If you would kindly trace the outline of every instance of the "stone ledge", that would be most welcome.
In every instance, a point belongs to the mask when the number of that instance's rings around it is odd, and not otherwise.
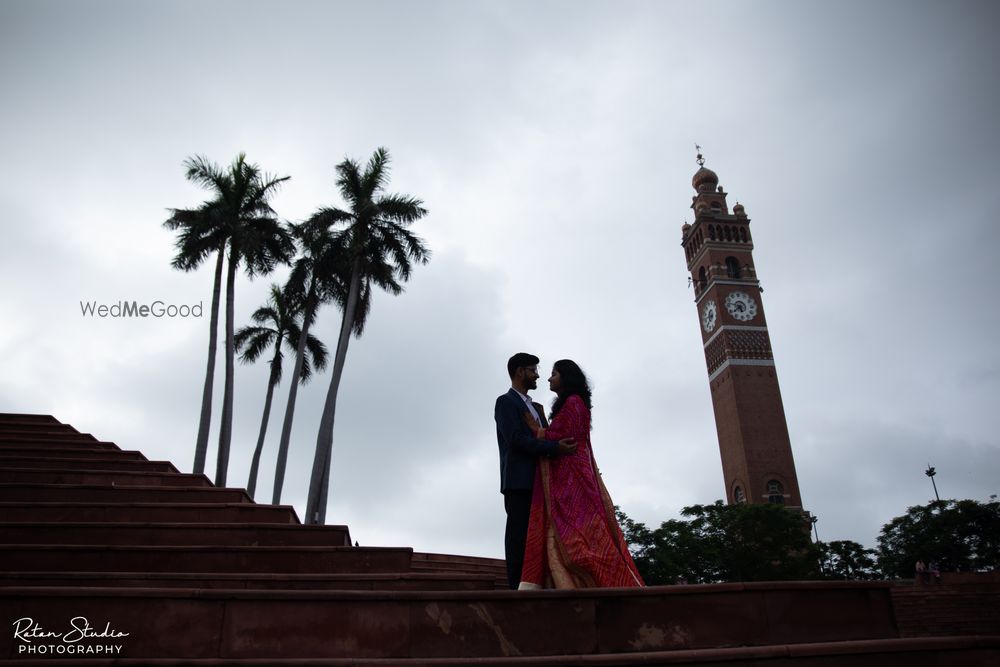
[[[293,667],[525,667],[624,667],[638,665],[689,665],[730,667],[736,665],[787,666],[813,665],[825,667],[884,667],[889,659],[896,658],[910,667],[939,667],[950,663],[967,667],[994,667],[1000,657],[1000,636],[981,636],[922,639],[898,639],[712,649],[703,649],[619,654],[534,656],[505,658],[495,657],[473,658],[389,658],[375,659],[353,658],[284,658],[279,663]],[[192,659],[160,658],[125,658],[105,659],[71,658],[46,660],[44,664],[53,666],[103,667],[110,665],[125,667],[218,667],[275,665],[274,658],[214,658]],[[40,663],[21,659],[0,659],[0,667]]]

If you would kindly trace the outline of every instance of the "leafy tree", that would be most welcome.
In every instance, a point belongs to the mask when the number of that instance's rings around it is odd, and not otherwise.
[[[234,325],[235,277],[241,261],[249,278],[271,272],[278,263],[286,263],[294,253],[294,244],[289,233],[278,220],[268,202],[278,188],[288,177],[275,177],[263,174],[257,165],[247,163],[245,154],[240,153],[226,170],[199,155],[186,161],[188,179],[213,191],[215,197],[194,214],[173,218],[181,231],[182,250],[191,254],[191,259],[184,261],[196,264],[214,249],[225,252],[228,248],[226,294],[226,374],[215,483],[221,487],[226,484],[232,428],[234,377]],[[196,449],[196,469],[200,455],[202,468],[207,440],[206,403],[203,396],[202,423],[205,427],[205,446],[201,440],[202,425]],[[210,386],[206,386],[206,393],[211,394]],[[214,356],[210,362],[214,369]]]
[[[908,508],[906,514],[895,518],[884,526],[878,539],[878,564],[889,577],[913,577],[916,560],[922,560],[928,564],[934,560],[942,571],[992,571],[1000,567],[1000,502],[994,499],[985,503],[972,500],[943,500]]]
[[[305,223],[329,230],[332,238],[343,243],[348,252],[349,280],[331,378],[318,432],[306,510],[307,523],[323,523],[325,519],[337,398],[351,335],[361,336],[369,309],[372,290],[374,285],[396,296],[404,290],[401,284],[409,279],[413,262],[426,263],[431,255],[423,241],[407,229],[427,213],[420,200],[408,195],[386,193],[389,159],[386,149],[378,148],[363,170],[354,160],[346,159],[337,166],[337,186],[349,209],[322,208]]]
[[[300,225],[292,225],[292,231],[302,249],[302,254],[294,263],[285,291],[302,304],[302,327],[297,339],[295,369],[297,374],[306,362],[305,353],[310,336],[309,330],[314,322],[319,306],[334,299],[342,308],[346,299],[349,267],[348,254],[344,246],[345,236],[331,236],[330,230],[320,225],[304,223]],[[282,427],[275,472],[272,503],[280,504],[297,395],[298,383],[293,383],[290,387]],[[364,307],[367,313],[367,302]]]
[[[620,515],[624,532],[641,574],[648,584],[665,584],[683,581],[690,583],[709,583],[739,581],[791,580],[816,578],[819,553],[809,538],[808,526],[801,514],[778,505],[743,504],[726,505],[719,501],[710,505],[699,505],[683,508],[682,519],[665,521],[656,531]]]
[[[874,550],[865,548],[857,542],[846,540],[818,544],[822,565],[823,574],[825,578],[841,580],[869,580],[881,578],[881,574],[876,562],[876,554]]]
[[[693,574],[698,568],[695,563],[700,560],[704,560],[709,545],[698,543],[687,522],[675,520],[664,522],[659,529],[650,529],[644,524],[633,521],[616,508],[618,519],[638,570],[648,585],[658,585],[682,582],[696,583],[703,580]]]
[[[251,318],[258,326],[246,326],[236,332],[234,340],[237,351],[242,352],[241,362],[254,363],[268,347],[273,346],[274,352],[271,361],[264,408],[257,442],[254,452],[248,480],[248,492],[251,497],[255,496],[258,472],[270,414],[274,390],[281,380],[283,360],[282,348],[283,344],[294,351],[302,334],[298,322],[302,309],[302,304],[294,298],[287,298],[277,284],[272,284],[269,302],[255,311]],[[298,380],[304,383],[311,377],[313,365],[318,369],[325,369],[327,350],[320,340],[307,333],[305,345],[308,352],[303,358],[304,363],[297,365]]]

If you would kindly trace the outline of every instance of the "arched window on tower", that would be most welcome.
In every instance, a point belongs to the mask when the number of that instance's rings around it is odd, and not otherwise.
[[[740,240],[745,243],[749,241],[748,240],[746,229],[741,227],[740,230]]]
[[[733,493],[735,504],[746,504],[746,499],[745,494],[743,490],[740,486],[736,486]]]
[[[729,242],[733,241],[733,239],[731,229],[729,226],[725,226],[724,229],[724,236],[726,241]]]
[[[741,278],[741,273],[739,263],[735,257],[730,256],[726,258],[727,276],[732,279],[737,279]]]
[[[711,209],[714,214],[720,214],[721,212],[721,206],[719,202],[712,202],[711,205]]]
[[[707,287],[707,275],[706,270],[704,266],[699,268],[698,277],[698,290],[699,292]]]
[[[767,483],[767,489],[768,503],[773,504],[785,504],[784,492],[781,483],[776,480],[772,480]]]
[[[716,236],[715,227],[714,225],[710,225],[709,228],[709,237],[710,241],[712,241],[716,240]]]

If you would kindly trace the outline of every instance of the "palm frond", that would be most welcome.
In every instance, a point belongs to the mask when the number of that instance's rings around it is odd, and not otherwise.
[[[388,176],[390,158],[387,150],[383,147],[379,147],[375,151],[367,164],[361,180],[361,193],[365,200],[371,201],[382,188]]]
[[[302,234],[308,238],[315,239],[342,223],[351,221],[353,217],[351,213],[335,207],[325,207],[319,209],[301,225]]]
[[[311,364],[309,355],[307,352],[303,357],[303,361],[301,371],[300,370],[299,382],[303,384],[307,383],[311,378],[313,373],[312,364]]]
[[[258,359],[265,349],[269,347],[274,340],[277,331],[263,327],[243,327],[234,334],[234,345],[237,352],[242,351],[241,360],[245,363],[253,363]]]
[[[234,234],[233,239],[237,245],[241,259],[245,262],[244,269],[248,276],[252,278],[259,274],[271,273],[277,264],[289,263],[295,252],[295,245],[290,232],[280,222],[273,218],[256,218],[244,220],[238,234]]]
[[[411,271],[411,263],[414,253],[419,261],[426,263],[426,250],[422,246],[422,241],[405,230],[393,229],[387,229],[380,227],[373,230],[372,252],[368,253],[371,261],[385,262],[393,266],[398,277],[404,281],[409,279]],[[412,247],[415,241],[417,248]]]
[[[356,210],[359,204],[362,200],[363,187],[358,164],[349,158],[344,158],[346,159],[336,166],[336,170],[339,175],[336,183],[344,199]]]
[[[423,217],[429,212],[423,205],[423,200],[407,195],[393,194],[381,196],[376,204],[382,217],[390,219],[398,223],[411,224]]]
[[[183,162],[186,169],[186,178],[191,181],[209,189],[214,189],[221,193],[229,188],[229,176],[214,163],[210,162],[205,156],[197,155]]]
[[[273,304],[274,309],[279,315],[280,319],[285,319],[285,313],[287,309],[287,305],[283,289],[276,283],[272,282],[269,287],[269,303]]]
[[[172,212],[170,217],[162,223],[163,227],[170,230],[176,230],[181,228],[192,227],[198,223],[202,215],[202,209],[167,209]]]
[[[313,259],[306,255],[295,260],[293,264],[287,280],[283,289],[283,297],[286,302],[292,302],[299,303],[304,302],[305,297],[312,276],[313,268]]]
[[[395,296],[401,294],[403,289],[397,280],[398,267],[383,261],[381,262],[366,264],[365,272],[367,279],[383,290]]]
[[[301,329],[296,321],[289,321],[284,339],[284,344],[289,350],[297,353],[297,348],[299,340],[301,336]]]
[[[267,323],[274,323],[277,327],[281,321],[281,317],[277,310],[272,305],[266,305],[259,308],[251,315],[251,319],[255,322],[262,324]]]
[[[313,365],[320,370],[325,369],[328,358],[328,351],[324,343],[321,342],[319,338],[311,334],[307,334],[306,347],[312,360]]]

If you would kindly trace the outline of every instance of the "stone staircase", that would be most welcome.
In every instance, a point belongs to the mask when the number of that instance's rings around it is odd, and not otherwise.
[[[506,665],[887,665],[1000,665],[1000,631],[995,626],[936,626],[921,634],[913,603],[888,583],[793,582],[527,592],[507,591],[502,560],[415,552],[408,548],[353,547],[347,526],[302,526],[291,507],[254,504],[243,490],[214,488],[205,476],[179,473],[170,462],[153,462],[43,415],[0,414],[0,623],[0,664],[89,665]],[[996,598],[978,598],[966,604],[997,617]]]

